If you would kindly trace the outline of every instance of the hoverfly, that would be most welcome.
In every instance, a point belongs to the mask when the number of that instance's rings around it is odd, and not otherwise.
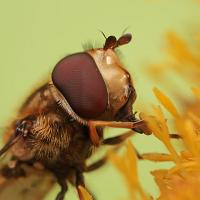
[[[102,145],[113,145],[121,143],[133,133],[129,132],[112,138],[104,139],[103,132],[104,127],[112,127],[127,128],[140,133],[149,134],[148,130],[145,124],[142,120],[136,119],[132,109],[133,104],[136,98],[136,93],[132,83],[131,77],[120,61],[115,51],[116,48],[129,43],[132,38],[132,34],[124,34],[118,39],[114,36],[109,36],[106,40],[103,48],[92,49],[67,56],[60,60],[55,66],[51,75],[51,80],[40,87],[28,97],[19,111],[18,118],[10,126],[6,132],[7,141],[4,147],[0,151],[0,156],[9,150],[11,154],[10,164],[6,164],[0,169],[1,176],[10,179],[17,177],[27,176],[28,167],[36,168],[39,166],[54,175],[61,188],[60,192],[56,195],[56,200],[63,200],[67,189],[67,180],[73,184],[77,189],[80,200],[82,199],[78,186],[80,185],[85,187],[83,173],[91,171],[101,167],[107,159],[103,158],[87,167],[86,160],[91,156],[95,149]]]

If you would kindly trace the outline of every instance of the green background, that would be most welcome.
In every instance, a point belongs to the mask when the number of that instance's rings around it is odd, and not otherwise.
[[[88,0],[81,1],[53,0],[0,0],[0,95],[0,116],[1,128],[5,127],[8,121],[14,117],[18,107],[33,87],[36,87],[46,77],[50,76],[51,70],[57,61],[67,54],[82,51],[82,43],[92,42],[101,48],[105,40],[99,31],[100,29],[107,35],[113,34],[119,37],[124,29],[128,27],[127,32],[133,33],[133,43],[120,48],[123,55],[122,59],[126,67],[131,73],[138,95],[137,101],[135,105],[137,110],[142,110],[144,105],[149,105],[153,102],[156,103],[152,93],[152,88],[155,84],[144,73],[143,66],[156,60],[162,60],[163,56],[162,50],[164,49],[163,42],[164,34],[168,31],[172,30],[182,34],[190,30],[193,26],[197,26],[200,20],[200,3],[194,0],[126,0],[121,1],[113,0],[100,0],[102,1]],[[126,189],[122,178],[111,164],[107,164],[105,167],[86,176],[86,182],[89,187],[100,200],[116,200],[126,196]],[[157,165],[149,162],[143,162],[139,164],[140,177],[142,184],[147,192],[155,195],[158,191],[148,171],[157,167]],[[139,136],[132,138],[132,141],[140,152],[147,152],[160,150],[164,151],[164,147],[151,137]],[[74,200],[77,199],[74,189],[70,187],[66,199]],[[47,195],[46,200],[53,199],[59,188],[55,187],[54,191]],[[121,129],[116,132],[110,131],[107,135],[121,133]],[[98,154],[102,154],[101,150]]]

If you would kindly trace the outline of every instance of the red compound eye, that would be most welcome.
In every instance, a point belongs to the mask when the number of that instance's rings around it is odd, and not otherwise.
[[[107,89],[104,81],[101,75],[93,58],[87,53],[77,53],[66,57],[59,62],[55,67],[52,73],[52,80],[57,89],[60,91],[74,111],[81,117],[85,118],[90,119],[100,116],[105,110],[107,106],[108,102],[108,98]]]

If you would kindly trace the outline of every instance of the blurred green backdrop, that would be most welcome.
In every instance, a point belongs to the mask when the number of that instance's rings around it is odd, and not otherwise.
[[[86,0],[82,1],[52,0],[20,0],[16,1],[6,0],[0,0],[0,90],[1,94],[0,103],[0,117],[1,127],[5,127],[8,120],[14,118],[17,109],[21,101],[25,98],[32,88],[37,86],[40,81],[49,76],[53,67],[57,61],[67,54],[82,51],[82,44],[89,41],[97,44],[101,47],[104,43],[104,39],[99,31],[102,30],[107,35],[113,35],[120,36],[125,27],[129,27],[127,31],[133,33],[133,42],[129,45],[120,48],[123,55],[122,59],[126,67],[132,75],[138,96],[135,106],[137,110],[143,109],[141,105],[150,105],[150,103],[155,101],[151,90],[154,85],[152,81],[145,76],[142,66],[157,60],[161,60],[163,57],[162,51],[163,47],[163,37],[165,32],[173,30],[181,34],[185,33],[191,26],[196,25],[200,22],[200,6],[198,0],[127,0],[120,1],[114,0],[104,0],[98,1]],[[92,173],[86,176],[86,183],[98,198],[98,200],[116,200],[126,196],[126,189],[122,178],[112,165],[108,164],[101,170]],[[143,162],[139,164],[140,177],[143,186],[147,192],[156,195],[158,191],[148,171],[158,167],[154,164],[149,162]],[[151,137],[139,136],[132,138],[132,140],[140,152],[160,151],[164,151],[164,147]],[[77,199],[74,189],[71,188],[65,199],[73,200]],[[54,191],[47,195],[46,200],[54,199],[59,187],[55,187]],[[111,131],[107,135],[120,133],[121,129],[116,132]]]

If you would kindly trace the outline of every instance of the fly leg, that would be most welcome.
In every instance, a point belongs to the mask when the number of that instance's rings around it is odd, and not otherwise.
[[[59,193],[57,195],[55,200],[64,200],[64,198],[68,188],[67,186],[66,179],[62,177],[57,177],[58,184],[60,185],[61,189]]]
[[[89,130],[90,137],[94,145],[95,144],[97,147],[100,143],[100,140],[97,132],[96,127],[106,127],[104,126],[113,127],[124,128],[133,129],[137,127],[143,126],[144,125],[144,121],[142,120],[138,120],[140,121],[132,122],[126,122],[110,121],[90,121],[88,122]]]
[[[103,140],[102,143],[104,145],[116,145],[121,143],[129,137],[135,134],[135,132],[131,131],[129,131],[119,136],[114,137]],[[107,160],[107,156],[105,156],[101,158],[95,162],[90,165],[85,167],[84,172],[90,172],[98,169],[104,165],[105,164]],[[117,148],[115,149],[113,150],[115,150],[119,149]]]
[[[78,171],[76,171],[76,184],[75,182],[76,186],[76,189],[78,193],[79,199],[80,200],[84,200],[81,192],[79,188],[79,186],[81,186],[85,188],[84,178],[82,172]]]
[[[116,145],[121,143],[125,141],[126,139],[135,134],[136,133],[132,131],[128,131],[121,135],[109,138],[103,140],[102,144],[105,145]]]
[[[80,190],[79,186],[81,186],[87,190],[90,195],[91,195],[93,200],[97,200],[94,194],[92,194],[92,192],[85,187],[84,178],[82,171],[77,170],[76,173],[76,183],[75,181],[76,188],[79,198],[79,200],[84,200],[84,198]],[[83,170],[85,171],[83,172],[89,172],[87,171]]]
[[[85,167],[84,172],[90,172],[98,169],[104,165],[105,164],[107,160],[107,156],[105,156],[101,158],[95,162]]]
[[[147,153],[141,154],[136,150],[135,149],[138,159],[142,160],[159,161],[171,161],[174,159],[169,154],[157,153]],[[129,131],[121,135],[113,137],[103,140],[102,144],[105,145],[116,145],[121,143],[125,141],[126,139],[135,134],[135,132],[131,131]],[[104,162],[105,159],[106,161],[106,157],[102,159],[88,167],[90,169],[91,167],[91,169],[97,165]],[[169,134],[169,137],[172,139],[181,139],[180,135],[176,134]]]
[[[129,137],[135,134],[135,132],[131,131],[129,131],[119,136],[114,137],[103,140],[102,143],[104,145],[116,145],[121,143],[127,139]],[[107,159],[107,155],[105,155],[105,156],[101,158],[95,162],[84,168],[84,172],[90,172],[98,169],[104,165],[106,163]],[[117,148],[113,150],[115,150],[119,149],[116,147]]]
[[[136,133],[132,131],[128,131],[121,135],[109,138],[103,140],[102,143],[104,145],[116,145],[121,143],[125,141],[126,139],[135,134]],[[181,137],[177,134],[169,134],[169,137],[172,139],[180,139]]]
[[[129,137],[135,134],[135,132],[133,131],[129,131],[121,135],[114,137],[109,138],[102,141],[102,145],[115,145],[119,144],[123,142]],[[90,172],[98,169],[104,165],[106,163],[107,159],[107,155],[105,155],[105,156],[101,158],[95,162],[84,168],[84,172]],[[119,149],[117,148],[117,147],[113,149],[115,150]]]

